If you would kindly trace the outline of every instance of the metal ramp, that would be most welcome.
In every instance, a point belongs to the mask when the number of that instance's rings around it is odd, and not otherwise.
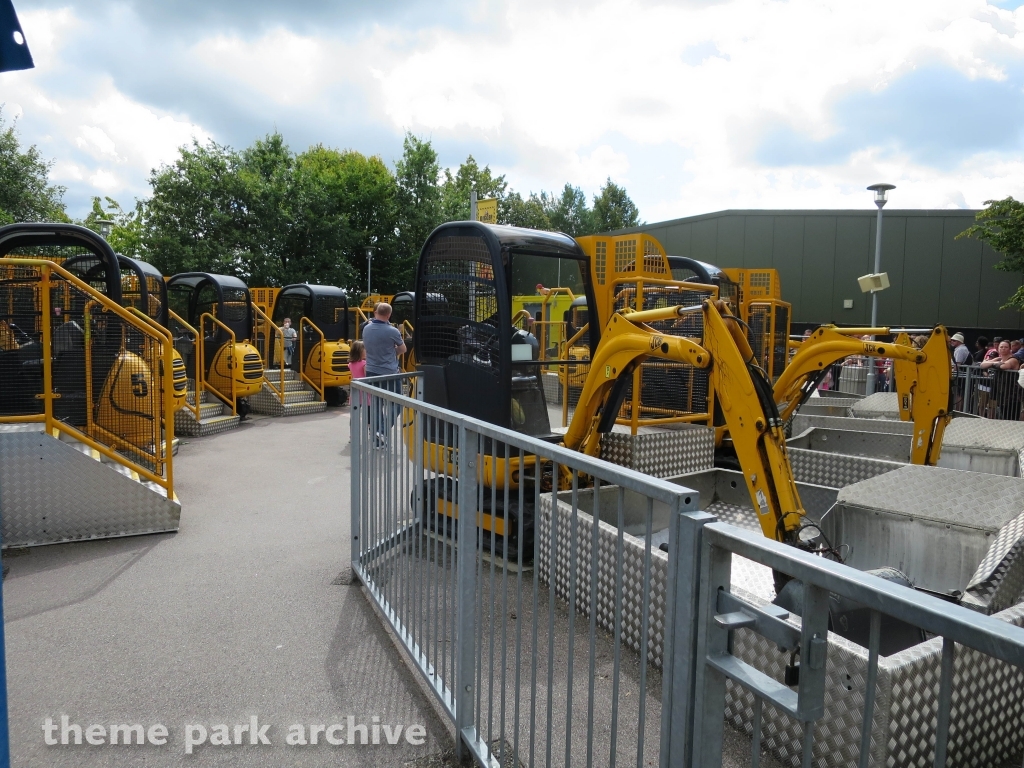
[[[145,534],[178,531],[181,506],[175,493],[169,499],[164,488],[65,433],[47,434],[40,423],[0,424],[0,513],[4,548]]]
[[[274,369],[264,370],[264,381],[261,391],[249,399],[253,412],[273,416],[283,416],[325,412],[328,403],[321,399],[315,389],[300,377],[293,369]]]

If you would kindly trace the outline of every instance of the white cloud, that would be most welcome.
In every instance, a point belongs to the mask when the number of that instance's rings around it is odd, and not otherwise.
[[[36,63],[35,70],[0,74],[5,116],[19,119],[19,130],[25,143],[38,143],[43,156],[54,159],[52,180],[69,187],[69,196],[81,200],[93,195],[121,196],[129,204],[131,197],[146,196],[148,171],[177,157],[177,148],[195,137],[203,142],[210,137],[207,131],[182,116],[131,100],[118,89],[113,78],[101,70],[81,72],[75,64],[65,61],[62,53],[77,35],[88,35],[89,26],[69,9],[26,12],[20,17]],[[52,84],[64,77],[73,78],[82,88],[55,88]],[[82,215],[84,211],[72,211],[72,215]]]
[[[939,70],[979,83],[1019,83],[1024,71],[1024,8],[1004,11],[981,0],[832,0],[741,0],[688,4],[609,0],[590,5],[523,0],[477,4],[460,19],[437,18],[432,26],[410,30],[392,22],[304,31],[275,27],[250,34],[211,28],[191,41],[146,28],[122,6],[105,21],[84,7],[21,14],[38,67],[35,72],[0,75],[8,116],[24,109],[23,137],[59,160],[53,174],[69,185],[90,185],[88,193],[146,195],[148,170],[175,157],[178,145],[216,133],[203,120],[181,113],[182,94],[164,99],[158,87],[145,88],[146,102],[131,97],[125,72],[89,67],[88,45],[120,46],[136,51],[140,72],[180,74],[188,97],[201,92],[207,121],[215,114],[220,142],[233,123],[249,126],[265,115],[264,132],[297,124],[324,143],[374,152],[358,143],[371,125],[390,138],[407,129],[489,164],[520,190],[558,190],[567,181],[594,193],[607,176],[627,186],[648,221],[730,207],[866,207],[865,184],[884,178],[898,185],[893,206],[981,205],[984,199],[1020,192],[1024,156],[1018,142],[1000,156],[982,146],[933,163],[906,148],[897,134],[853,138],[854,145],[793,165],[762,151],[772,131],[787,129],[797,142],[825,142],[849,129],[836,105],[853,94],[883,93],[914,73]]]

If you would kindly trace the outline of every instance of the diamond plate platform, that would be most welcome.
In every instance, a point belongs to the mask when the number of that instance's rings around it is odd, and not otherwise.
[[[857,456],[905,463],[909,462],[912,440],[912,435],[888,432],[867,432],[844,429],[832,429],[824,427],[814,427],[799,433],[795,433],[787,442],[788,447],[849,456]]]
[[[946,428],[943,438],[942,449],[938,466],[1017,477],[1021,477],[1024,464],[1024,423],[1020,422],[977,418],[955,417]]]
[[[793,418],[791,424],[791,435],[796,436],[811,428],[818,427],[829,429],[839,430],[913,435],[913,423],[887,419],[876,419],[812,415],[806,415],[798,412]]]
[[[1024,747],[1024,671],[958,646],[955,658],[949,763],[953,766],[1003,766],[1019,759]],[[941,658],[941,639],[934,639],[879,660],[875,712],[871,727],[869,765],[879,768],[926,768],[932,765]],[[817,724],[812,764],[818,768],[856,768],[858,761],[868,661],[868,650],[829,632],[824,714]],[[643,616],[641,601],[645,552],[644,517],[626,501],[621,568],[617,567],[618,530],[604,519],[617,516],[617,488],[602,488],[598,542],[598,625],[613,632],[617,575],[621,572],[623,643],[639,653]],[[567,602],[571,583],[569,570],[572,536],[576,534],[576,606],[589,606],[593,517],[585,511],[593,494],[579,493],[580,510],[573,521],[569,494],[542,495],[537,533],[540,553],[539,576],[547,579],[553,527],[557,533],[556,594]],[[700,507],[734,525],[758,531],[759,526],[738,473],[718,470],[672,480],[701,492]],[[662,663],[668,555],[657,549],[658,534],[652,537],[647,660],[659,669]],[[802,729],[800,723],[769,704],[762,711],[762,743],[781,763],[795,767],[801,765]],[[780,682],[790,656],[753,632],[745,629],[734,632],[733,654]],[[732,559],[732,592],[756,605],[769,602],[775,597],[771,570],[735,555]],[[729,681],[726,694],[726,720],[750,734],[754,704],[753,694]],[[817,512],[827,509],[831,498],[813,485],[799,487],[806,505]],[[1024,604],[1017,604],[995,616],[1016,626],[1024,626]],[[799,617],[793,616],[790,622],[799,627]],[[1024,527],[1024,516],[1013,520]],[[1009,556],[1021,554],[1019,546]]]
[[[1017,601],[1020,590],[1010,596],[1005,590],[1016,590],[1017,566],[1005,561],[1024,533],[1024,479],[940,468],[909,465],[840,489],[834,510],[821,523],[828,538],[850,547],[846,563],[863,571],[890,565],[902,570],[915,585],[942,593],[959,595],[993,577],[997,569],[1003,567],[1001,582],[992,584],[975,596],[975,607],[989,610],[977,600]]]
[[[870,395],[852,405],[851,410],[853,416],[857,418],[880,419],[891,419],[900,420],[898,394],[894,392],[878,392]]]
[[[39,429],[39,425],[3,425],[7,427],[37,427],[34,431],[26,429],[0,431],[0,514],[4,547],[36,545],[172,531],[179,529],[180,505],[177,499],[168,499],[163,489],[155,484],[140,482],[137,474],[120,465],[101,461],[97,452],[81,444],[53,438]]]
[[[601,437],[601,458],[621,466],[625,466],[655,477],[665,477],[710,469],[714,460],[714,430],[698,425],[681,424],[668,427],[639,427],[637,435],[631,435],[628,427],[618,425]]]

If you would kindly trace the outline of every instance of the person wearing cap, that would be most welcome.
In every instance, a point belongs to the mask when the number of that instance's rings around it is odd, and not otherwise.
[[[953,349],[953,356],[954,362],[958,365],[965,365],[970,364],[970,351],[965,344],[964,336],[960,333],[955,333],[950,338],[950,344]]]

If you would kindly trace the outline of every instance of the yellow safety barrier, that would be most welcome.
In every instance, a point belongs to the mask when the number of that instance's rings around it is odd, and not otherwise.
[[[173,498],[172,446],[174,438],[173,342],[169,333],[130,309],[124,308],[49,259],[11,257],[0,259],[4,281],[0,305],[0,325],[10,332],[13,344],[4,347],[4,384],[0,407],[0,423],[41,423],[46,433],[55,437],[65,434],[163,488],[168,498]],[[19,363],[8,369],[8,360]]]
[[[275,396],[281,404],[285,405],[285,382],[284,337],[283,332],[262,309],[254,304],[253,306],[256,329],[255,334],[257,340],[262,339],[264,349],[259,349],[259,340],[257,343],[257,347],[264,361],[268,362],[272,359],[276,360],[280,373],[277,386],[264,376],[264,382],[273,392]],[[260,329],[265,329],[265,332],[261,338]],[[274,350],[274,357],[269,353]],[[279,338],[275,341],[275,335]]]
[[[311,329],[314,334],[319,337],[320,350],[325,349],[325,338],[320,329],[307,318],[303,317],[300,321],[299,336],[299,367],[301,379],[309,384],[318,393],[320,401],[324,402],[324,391],[323,374],[324,364],[321,364],[318,369],[318,382],[313,380],[306,372],[305,360],[304,339],[303,329],[307,327]]]

